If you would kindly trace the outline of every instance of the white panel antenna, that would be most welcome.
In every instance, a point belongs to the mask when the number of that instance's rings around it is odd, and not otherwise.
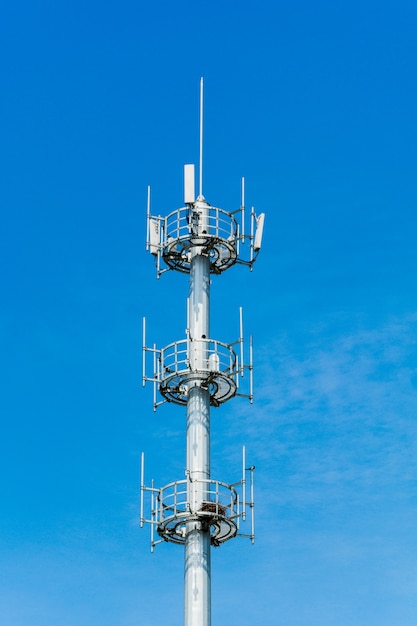
[[[150,253],[156,256],[158,255],[160,244],[160,220],[156,218],[149,218],[149,247]]]
[[[265,215],[266,214],[262,213],[257,217],[256,218],[256,228],[253,246],[255,252],[259,251],[261,248],[263,231]]]
[[[195,201],[195,179],[194,164],[185,164],[184,167],[184,204],[193,204]]]

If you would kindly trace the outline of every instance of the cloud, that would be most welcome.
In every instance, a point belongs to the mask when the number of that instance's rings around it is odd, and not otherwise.
[[[244,433],[251,451],[268,474],[270,469],[279,482],[280,497],[306,502],[323,497],[323,488],[332,498],[348,489],[353,499],[355,488],[362,498],[365,491],[376,499],[381,489],[396,487],[396,497],[409,497],[411,483],[417,472],[416,446],[417,432],[415,425],[417,362],[417,315],[389,321],[377,328],[354,329],[336,332],[331,324],[312,329],[303,345],[296,338],[277,336],[272,343],[264,344],[257,353],[256,386],[256,400],[253,407],[240,404],[230,416],[230,432]]]

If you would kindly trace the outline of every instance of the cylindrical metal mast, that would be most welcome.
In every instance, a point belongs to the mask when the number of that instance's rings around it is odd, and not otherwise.
[[[152,216],[150,210],[150,193],[148,189],[147,224],[147,248],[155,258],[158,277],[168,269],[190,274],[187,339],[176,341],[161,349],[146,346],[146,321],[143,325],[143,382],[152,381],[154,386],[154,410],[164,401],[187,407],[186,437],[186,477],[159,488],[144,485],[144,457],[141,464],[141,503],[140,524],[149,523],[151,527],[151,549],[160,542],[167,542],[183,545],[185,550],[184,626],[211,626],[211,545],[218,546],[239,535],[254,539],[253,467],[246,468],[246,456],[243,450],[242,480],[230,484],[210,477],[210,406],[218,407],[236,395],[243,396],[252,401],[252,346],[250,342],[249,365],[244,362],[242,315],[239,339],[231,344],[210,337],[210,276],[224,272],[237,262],[252,267],[260,249],[264,215],[257,216],[251,209],[251,235],[244,235],[244,201],[242,184],[241,227],[234,214],[210,205],[203,196],[203,80],[200,80],[200,147],[199,192],[196,200],[194,192],[194,165],[185,165],[184,196],[185,206],[172,212],[166,218]],[[240,531],[240,524],[246,521],[246,507],[251,507],[251,531],[247,533]],[[250,244],[250,259],[245,261],[240,255],[239,247],[246,239]],[[242,392],[239,381],[245,370],[249,370],[249,393]],[[147,354],[152,355],[153,375],[146,375]],[[251,475],[251,494],[248,502],[246,495],[246,476]],[[148,516],[145,511],[145,494],[150,496]],[[157,388],[163,397],[162,402],[157,402]],[[240,348],[238,355],[235,346]]]
[[[210,528],[204,521],[191,521],[186,524],[185,551],[185,573],[184,622],[185,626],[211,626],[211,593]],[[186,472],[189,478],[188,487],[189,491],[188,500],[193,510],[198,510],[207,496],[208,487],[204,481],[210,479],[210,391],[202,387],[201,380],[196,379],[189,391],[187,405],[186,456]],[[207,366],[207,344],[206,340],[209,336],[210,268],[208,256],[201,254],[201,247],[193,247],[190,271],[189,317],[189,333],[190,337],[189,354],[191,370],[201,371]],[[199,223],[194,226],[200,230],[205,220],[205,202],[199,199],[195,204],[196,213],[199,217]]]
[[[186,523],[184,586],[184,626],[211,626],[211,540],[210,525],[199,520]],[[210,479],[210,391],[202,386],[203,380],[197,379],[190,387],[187,402],[186,455],[186,473],[189,479],[188,486],[188,500],[193,510],[200,509],[204,500],[208,499],[209,485],[203,481]],[[207,367],[207,340],[210,336],[210,262],[208,257],[200,246],[194,246],[191,251],[189,307],[189,353],[191,370],[202,371]],[[209,205],[204,201],[203,192],[203,78],[200,82],[200,130],[199,195],[193,207],[194,224],[191,225],[195,235],[201,235],[209,231]]]

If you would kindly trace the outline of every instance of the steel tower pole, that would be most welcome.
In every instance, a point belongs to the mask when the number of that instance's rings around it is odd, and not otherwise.
[[[209,485],[204,482],[210,479],[210,391],[201,387],[202,380],[197,376],[189,391],[187,405],[186,452],[186,472],[188,479],[188,501],[192,510],[200,510],[203,501],[208,499]],[[184,622],[185,626],[211,626],[211,592],[210,527],[204,521],[191,521],[186,524],[185,553]],[[201,248],[197,246],[193,248],[190,269],[189,318],[189,352],[190,366],[193,371],[200,372],[207,368],[207,344],[205,340],[209,337],[210,299],[210,266],[208,256],[202,254]],[[207,211],[204,199],[200,196],[194,207],[199,222],[194,225],[199,231],[204,229],[205,215]]]
[[[143,455],[141,465],[140,524],[149,523],[151,530],[151,551],[158,543],[167,542],[184,546],[184,626],[211,626],[211,545],[218,546],[239,535],[254,540],[253,466],[246,467],[245,450],[242,454],[242,479],[232,484],[210,478],[210,408],[219,406],[235,396],[242,396],[253,401],[252,369],[252,341],[249,347],[249,364],[244,359],[243,331],[241,314],[239,339],[230,344],[210,337],[210,275],[219,275],[237,263],[252,268],[261,248],[264,214],[256,215],[253,207],[250,215],[251,227],[249,235],[244,234],[244,184],[242,180],[242,201],[240,209],[231,213],[211,205],[204,198],[202,188],[203,122],[203,80],[200,80],[200,147],[199,192],[196,200],[194,189],[195,184],[194,165],[186,164],[184,172],[184,206],[164,217],[151,215],[149,187],[147,209],[147,249],[154,256],[158,278],[168,269],[190,274],[186,338],[160,348],[146,345],[146,321],[143,325],[143,383],[152,382],[154,391],[154,410],[165,401],[186,407],[186,478],[157,488],[152,480],[151,486],[145,486]],[[246,240],[249,244],[249,260],[240,256],[240,247]],[[245,523],[247,507],[251,509],[249,533],[239,526]],[[249,394],[238,382],[249,371]],[[147,356],[152,359],[152,375],[146,373]],[[248,500],[246,486],[248,472],[250,476],[250,495]],[[157,402],[157,389],[164,399]]]

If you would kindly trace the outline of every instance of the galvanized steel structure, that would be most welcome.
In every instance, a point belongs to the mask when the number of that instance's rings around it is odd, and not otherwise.
[[[155,259],[158,277],[170,269],[189,274],[188,315],[186,337],[161,349],[146,346],[146,321],[143,322],[143,383],[152,382],[154,389],[154,410],[165,401],[187,407],[185,478],[159,488],[145,485],[143,453],[141,468],[140,524],[149,523],[151,530],[151,549],[163,541],[183,545],[185,550],[184,626],[211,626],[211,572],[210,549],[238,535],[245,536],[254,541],[254,510],[253,467],[246,468],[245,447],[242,452],[242,473],[239,482],[229,483],[213,479],[210,472],[210,407],[216,407],[237,395],[253,400],[252,371],[252,341],[250,337],[247,363],[244,349],[242,315],[240,309],[240,335],[234,343],[226,344],[210,336],[210,294],[211,274],[220,274],[237,263],[252,267],[261,247],[264,214],[256,216],[253,207],[250,213],[250,234],[245,234],[244,182],[242,178],[242,202],[238,211],[228,212],[210,205],[203,196],[203,79],[200,81],[200,139],[199,194],[194,198],[194,165],[185,165],[185,206],[173,211],[166,217],[151,215],[149,187],[147,217],[147,248]],[[243,260],[239,247],[246,241],[249,245],[249,259]],[[246,374],[250,381],[244,391],[240,379]],[[242,528],[247,517],[249,529],[245,534]],[[146,373],[149,359],[152,364],[152,374]],[[158,400],[158,390],[163,398]]]

